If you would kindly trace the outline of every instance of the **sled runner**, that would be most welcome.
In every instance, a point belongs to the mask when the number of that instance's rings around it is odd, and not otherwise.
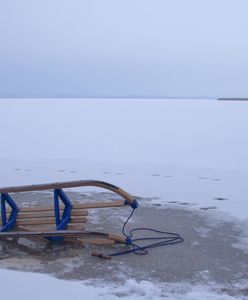
[[[109,183],[93,180],[82,180],[76,181],[43,184],[20,186],[0,188],[1,200],[1,219],[2,227],[0,227],[0,238],[21,237],[42,237],[54,241],[58,241],[66,239],[78,239],[84,243],[99,244],[109,244],[118,243],[129,244],[129,240],[125,236],[102,232],[90,231],[86,231],[86,226],[88,210],[102,208],[115,208],[130,205],[133,209],[138,207],[138,203],[134,198],[122,189]],[[122,198],[114,201],[91,203],[72,203],[63,189],[67,188],[82,187],[91,186],[106,189],[113,192]],[[19,207],[14,200],[15,193],[41,191],[46,190],[53,190],[53,206]]]

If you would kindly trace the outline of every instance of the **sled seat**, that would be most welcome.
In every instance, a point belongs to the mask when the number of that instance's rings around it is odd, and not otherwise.
[[[50,230],[54,230],[56,226],[55,221],[55,214],[53,206],[46,206],[44,207],[40,206],[35,207],[23,207],[19,208],[19,210],[16,221],[16,229],[25,230],[33,230],[37,231]],[[86,223],[87,221],[88,211],[86,208],[90,209],[103,208],[110,208],[119,207],[123,206],[123,200],[117,201],[105,202],[83,204],[73,204],[72,207],[70,221],[67,225],[66,229],[71,230],[85,230]],[[10,213],[10,209],[7,209],[7,215],[11,214]],[[60,215],[63,211],[63,208],[60,208]]]
[[[36,231],[51,230],[56,230],[56,225],[54,208],[51,206],[47,207],[40,207],[24,208],[20,208],[17,216],[15,229],[20,230],[32,230]],[[67,224],[66,229],[71,230],[85,230],[85,224],[87,220],[86,216],[88,215],[88,211],[84,209],[79,209],[73,208],[71,212],[70,222]],[[62,213],[64,209],[60,209],[60,213]]]

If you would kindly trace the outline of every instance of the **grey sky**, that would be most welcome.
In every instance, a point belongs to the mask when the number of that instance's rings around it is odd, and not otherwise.
[[[179,97],[204,96],[248,96],[248,21],[247,17],[248,7],[248,0],[130,0],[44,0],[40,1],[26,0],[0,0],[0,94],[25,95],[34,94],[39,95],[70,94],[86,96],[114,96],[139,95],[144,96],[159,95]]]

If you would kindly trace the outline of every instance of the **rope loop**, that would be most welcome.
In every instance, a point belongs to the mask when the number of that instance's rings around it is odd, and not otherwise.
[[[135,210],[134,207],[127,219],[123,225],[122,229],[122,233],[126,238],[128,242],[127,244],[131,246],[131,249],[123,251],[110,254],[108,255],[111,256],[117,256],[126,254],[131,253],[133,253],[137,255],[144,255],[148,254],[148,250],[146,249],[151,249],[157,247],[170,245],[180,243],[184,241],[184,239],[178,234],[159,230],[147,227],[140,227],[131,229],[127,234],[126,231],[126,227],[129,221],[133,215]],[[138,232],[148,232],[155,233],[160,235],[162,236],[155,236],[145,237],[145,236],[133,239],[133,235]],[[136,242],[140,242],[140,241],[144,242],[145,241],[154,241],[151,243],[149,243],[143,246]]]

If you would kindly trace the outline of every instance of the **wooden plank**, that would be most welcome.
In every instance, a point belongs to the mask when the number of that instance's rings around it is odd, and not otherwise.
[[[117,201],[99,202],[95,203],[73,204],[73,208],[72,211],[80,209],[100,208],[103,208],[120,207],[125,205],[125,201],[123,200],[115,200]],[[35,207],[21,207],[20,209],[20,213],[27,212],[36,212],[49,211],[53,211],[55,207],[51,206],[37,206]],[[10,212],[10,208],[5,211]]]
[[[28,219],[17,219],[16,224],[17,226],[22,225],[34,225],[51,224],[55,224],[55,219],[53,218],[32,218]],[[86,220],[88,220],[84,217],[71,217],[71,223],[86,223]]]
[[[71,216],[88,216],[88,211],[84,209],[85,210],[81,209],[72,209]]]
[[[84,244],[101,245],[111,245],[115,243],[115,241],[113,240],[101,238],[80,238],[80,241]]]
[[[38,218],[42,218],[53,217],[54,219],[55,215],[54,217],[54,211],[35,212],[24,212],[20,211],[17,216],[18,221],[20,219]]]
[[[103,188],[111,191],[119,195],[125,199],[130,205],[134,201],[134,197],[133,197],[129,194],[120,188],[112,184],[106,182],[95,180],[77,180],[79,181],[60,182],[30,185],[7,187],[0,188],[0,193],[14,193],[23,192],[40,191],[45,190],[56,189],[71,188],[76,187],[91,186]]]
[[[81,236],[84,232],[85,231],[75,230],[52,230],[48,231],[16,231],[4,232],[0,232],[0,238],[7,237],[29,237],[40,236],[44,237],[55,236],[69,236],[74,237]]]
[[[71,219],[70,223],[86,223],[87,222],[87,218],[85,217],[71,217]]]
[[[32,207],[19,207],[20,210],[19,213],[28,212],[33,212],[50,211],[54,211],[54,207],[52,206],[36,206]],[[6,210],[7,214],[8,213],[12,210],[8,208]],[[62,208],[59,210],[63,210]]]
[[[21,219],[16,221],[16,224],[17,226],[22,225],[32,225],[49,224],[55,224],[55,222],[54,218],[38,218],[36,219]]]
[[[52,217],[56,216],[54,214],[54,211],[46,211],[40,212],[42,211],[28,212],[24,212],[21,210],[18,214],[17,219],[21,219],[36,218]],[[86,216],[88,215],[88,211],[86,210],[72,210],[71,215],[74,216]],[[60,211],[63,212],[63,210]]]
[[[36,231],[46,231],[55,230],[55,224],[46,225],[46,224],[44,225],[31,225],[33,226],[27,225],[22,225],[16,226],[16,229],[19,230]],[[72,223],[74,224],[69,223],[67,226],[67,229],[70,230],[85,230],[85,224],[81,223]]]

